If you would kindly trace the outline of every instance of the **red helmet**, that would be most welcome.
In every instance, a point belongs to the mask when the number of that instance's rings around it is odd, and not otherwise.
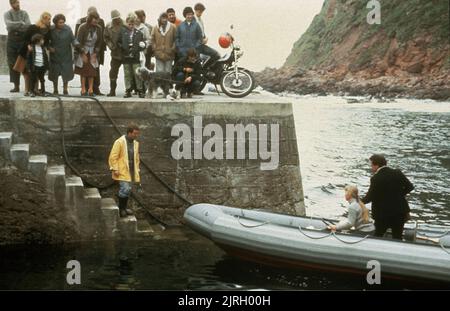
[[[219,38],[219,44],[222,48],[226,49],[229,48],[233,41],[233,37],[230,34],[226,33],[227,34],[222,34]]]

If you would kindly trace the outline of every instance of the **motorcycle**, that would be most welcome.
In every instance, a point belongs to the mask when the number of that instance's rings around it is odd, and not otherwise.
[[[255,79],[252,73],[248,70],[239,66],[238,61],[244,54],[240,46],[234,43],[234,37],[228,33],[231,43],[231,52],[227,53],[222,57],[213,63],[209,57],[202,55],[201,56],[203,72],[200,90],[203,90],[208,83],[214,84],[217,90],[217,85],[220,85],[222,91],[228,96],[234,98],[241,98],[245,97],[251,93],[255,87]],[[232,25],[230,29],[234,29]]]

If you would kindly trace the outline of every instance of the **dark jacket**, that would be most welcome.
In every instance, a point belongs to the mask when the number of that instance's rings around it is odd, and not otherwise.
[[[140,47],[140,43],[145,41],[143,33],[135,29],[133,31],[132,41],[130,43],[129,29],[123,26],[121,36],[118,42],[118,46],[121,48],[122,54],[122,62],[125,64],[140,64],[140,52],[146,49]]]
[[[199,24],[194,20],[189,25],[186,21],[182,23],[177,27],[176,38],[176,47],[177,51],[180,55],[185,56],[188,50],[192,48],[198,49],[202,44],[203,38],[203,33],[201,28]]]
[[[187,57],[182,57],[175,65],[173,71],[173,78],[175,79],[177,74],[181,72],[185,74],[185,78],[190,77],[191,77],[195,80],[197,80],[201,79],[201,76],[203,72],[200,59],[198,58],[195,63],[190,63],[192,62],[187,61]],[[192,73],[188,73],[184,72],[184,68],[192,68],[193,72]]]
[[[97,58],[100,65],[104,65],[104,56],[106,49],[106,44],[103,39],[103,35],[100,39],[100,48],[97,54]],[[87,17],[80,18],[77,22],[75,29],[75,37],[78,37],[78,32],[82,25],[87,22]],[[102,35],[105,30],[105,24],[104,20],[100,18],[98,21],[98,25],[99,25],[102,31]]]
[[[35,68],[34,63],[36,56],[36,47],[37,46],[33,45],[33,51],[30,53],[28,53],[27,60],[27,69],[31,72],[33,72]],[[46,47],[42,47],[43,51],[44,65],[45,70],[48,70],[49,66],[49,60],[47,52],[45,48]]]
[[[36,34],[42,34],[44,37],[44,47],[48,47],[49,46],[50,38],[50,29],[42,29],[37,26],[37,25],[33,24],[28,27],[24,37],[24,44],[20,50],[20,54],[23,58],[27,59],[28,49],[28,45],[32,44],[31,43],[32,37]]]
[[[365,204],[372,202],[372,216],[376,222],[388,222],[391,220],[404,219],[406,222],[406,215],[411,211],[405,196],[414,190],[414,186],[400,170],[396,170],[388,167],[384,167],[379,170],[371,179],[370,187],[368,192],[362,200]]]
[[[81,25],[78,31],[76,36],[81,48],[83,48],[85,45],[89,35],[89,30],[90,26],[89,25],[85,23],[85,24]],[[101,53],[101,51],[104,41],[103,38],[103,33],[102,28],[98,25],[96,26],[97,30],[97,40],[95,46],[95,51],[97,55],[97,58],[100,64],[99,54]]]

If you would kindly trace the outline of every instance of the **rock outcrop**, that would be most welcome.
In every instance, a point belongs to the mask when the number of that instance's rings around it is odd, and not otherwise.
[[[370,11],[366,6],[369,1],[353,0],[326,0],[320,14],[315,17],[308,30],[295,45],[284,66],[279,69],[268,69],[256,74],[260,85],[268,90],[276,92],[288,91],[301,94],[318,93],[338,93],[342,92],[354,95],[402,96],[445,100],[450,98],[450,57],[448,1],[443,0],[421,1],[381,1],[381,24],[370,25],[367,21],[367,16]]]

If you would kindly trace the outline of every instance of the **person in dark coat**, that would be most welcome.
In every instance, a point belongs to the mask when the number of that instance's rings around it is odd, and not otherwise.
[[[25,38],[24,43],[20,51],[20,55],[25,61],[28,57],[28,54],[33,51],[32,46],[32,39],[34,35],[38,34],[42,34],[44,37],[44,47],[48,49],[50,38],[50,31],[51,21],[52,17],[50,13],[46,12],[41,14],[39,21],[35,24],[29,26],[25,34]],[[25,71],[22,72],[24,77],[25,83],[25,96],[30,96],[30,91],[35,93],[38,91],[35,89],[30,89],[30,77],[28,69],[28,66],[26,66]],[[41,88],[41,92],[44,87],[42,84]],[[39,86],[36,83],[35,87]]]
[[[121,49],[122,53],[122,63],[124,67],[125,87],[126,92],[124,97],[129,99],[132,95],[132,90],[137,88],[140,99],[145,97],[145,89],[143,89],[144,84],[142,82],[139,77],[138,70],[140,66],[140,53],[145,50],[147,46],[143,33],[135,28],[137,17],[134,13],[130,13],[126,20],[126,27],[122,28],[122,33],[118,43],[118,45]]]
[[[24,46],[25,34],[28,28],[31,24],[28,13],[20,8],[20,0],[10,0],[11,9],[4,14],[4,20],[8,34],[7,45],[7,59],[9,68],[10,82],[14,84],[14,88],[9,91],[15,93],[20,92],[20,73],[14,70],[13,69],[19,55],[20,49]]]
[[[371,180],[369,191],[361,201],[366,204],[372,203],[372,215],[375,221],[375,236],[379,237],[383,237],[389,227],[392,229],[392,238],[401,240],[403,235],[404,224],[410,219],[410,209],[405,196],[414,190],[414,186],[402,172],[393,168],[387,167],[387,162],[384,156],[380,155],[374,155],[370,158],[372,171],[374,174]]]
[[[50,57],[49,80],[53,82],[54,88],[54,94],[58,95],[58,80],[61,75],[63,82],[63,94],[68,96],[68,84],[74,77],[74,70],[73,47],[78,47],[79,44],[75,37],[71,28],[65,24],[66,20],[65,15],[59,14],[53,18],[54,27],[53,25],[50,31],[50,43],[49,45]]]
[[[178,82],[176,86],[177,94],[177,99],[181,92],[181,98],[192,98],[193,93],[197,91],[200,87],[201,83],[200,82],[202,73],[202,69],[201,64],[197,51],[193,48],[188,50],[187,55],[179,60],[176,64],[174,68],[174,79]]]
[[[47,52],[44,46],[45,41],[43,35],[38,33],[32,37],[31,46],[32,52],[28,53],[27,62],[27,69],[30,74],[30,81],[31,97],[36,97],[36,87],[38,82],[40,82],[42,86],[41,92],[39,95],[45,96],[45,73],[47,72],[49,64]]]
[[[194,17],[194,10],[190,7],[186,7],[183,12],[183,16],[187,19],[177,27],[176,40],[176,44],[177,54],[179,58],[185,57],[187,55],[187,51],[192,48],[199,49],[203,42],[203,33],[201,27],[197,22]]]
[[[106,44],[101,37],[101,44],[99,52],[97,54],[97,58],[99,65],[96,69],[98,73],[94,79],[94,94],[98,96],[102,96],[104,95],[100,90],[101,81],[100,76],[100,66],[103,65],[104,63],[104,57],[106,49]],[[92,6],[88,8],[87,15],[84,17],[79,19],[76,24],[75,31],[75,36],[78,37],[78,32],[81,26],[82,25],[87,22],[88,17],[91,13],[95,13],[99,15],[97,8]],[[103,19],[99,17],[98,22],[97,22],[100,27],[103,35],[105,29],[105,23]],[[87,81],[86,83],[86,88],[88,88]]]

